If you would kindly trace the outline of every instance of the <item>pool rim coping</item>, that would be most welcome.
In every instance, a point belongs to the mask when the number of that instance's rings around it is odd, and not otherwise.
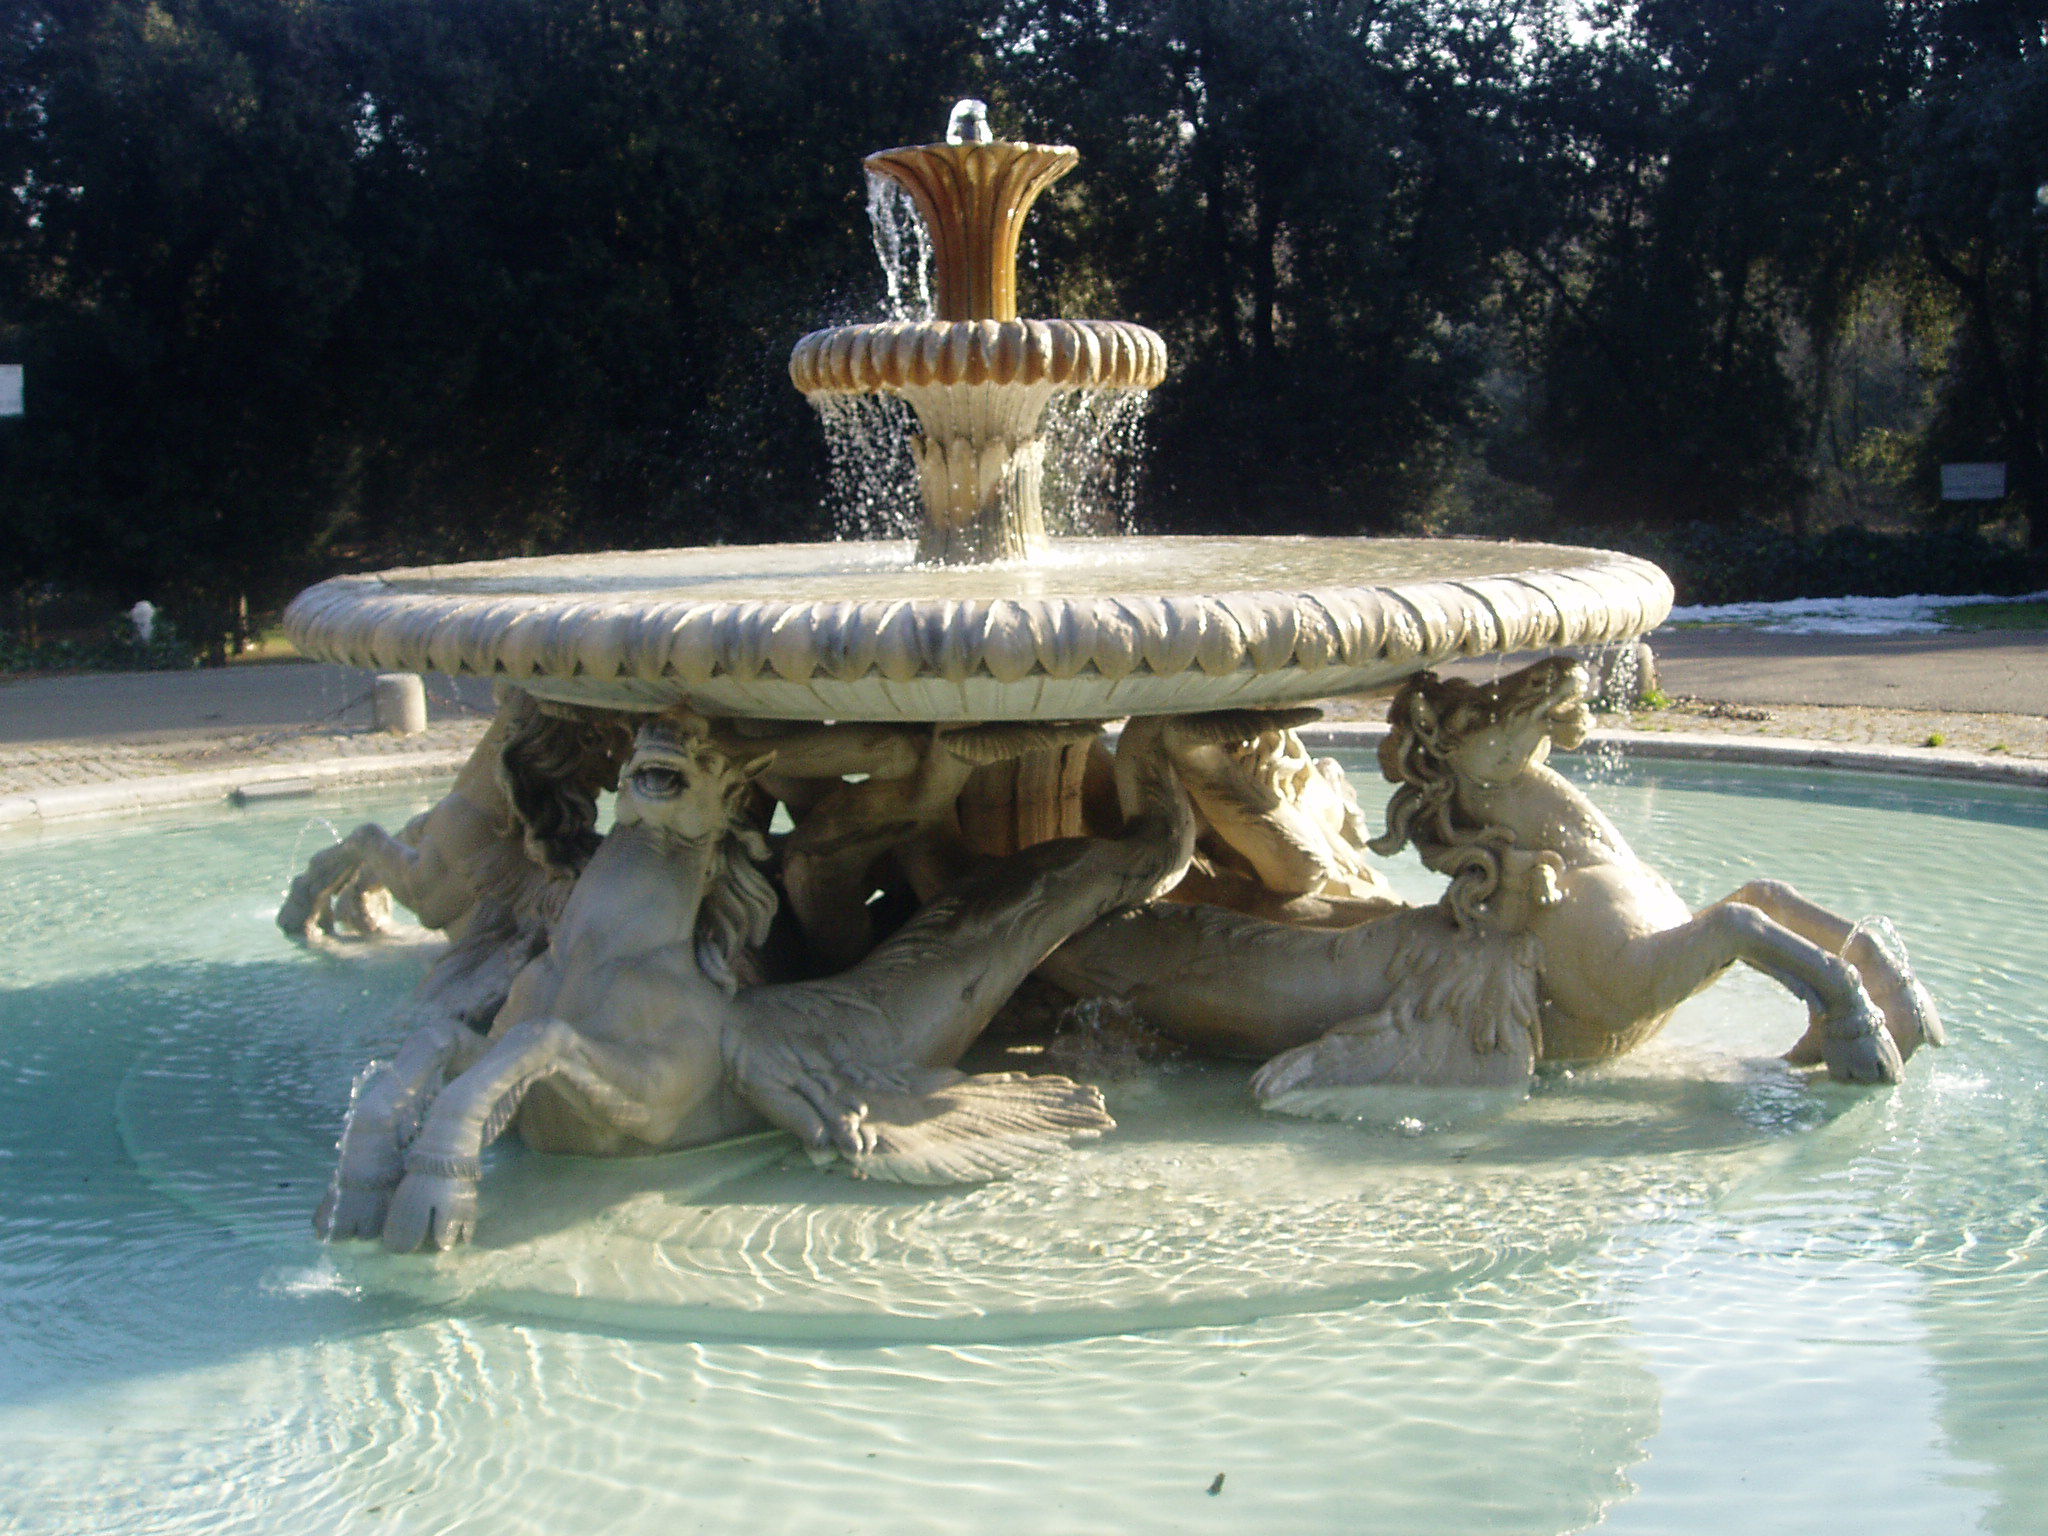
[[[0,830],[12,830],[95,817],[137,815],[163,808],[213,801],[272,800],[338,788],[411,782],[454,774],[474,749],[466,747],[366,757],[332,757],[287,765],[263,764],[124,779],[109,783],[64,786],[0,796]],[[2048,787],[2048,760],[2016,759],[1951,749],[1857,745],[1808,739],[1698,733],[1597,730],[1587,739],[1590,746],[1614,745],[1629,757],[1773,766],[1856,770],[1924,778]],[[1301,727],[1304,744],[1322,750],[1375,748],[1387,732],[1386,724],[1374,722],[1324,722]]]

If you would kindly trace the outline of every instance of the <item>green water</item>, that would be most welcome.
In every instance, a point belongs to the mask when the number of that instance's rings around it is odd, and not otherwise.
[[[970,1191],[884,1190],[810,1170],[776,1140],[622,1165],[495,1154],[478,1248],[434,1261],[319,1246],[308,1231],[354,1068],[391,1045],[390,1011],[421,971],[419,954],[307,955],[269,925],[282,885],[328,827],[408,816],[416,794],[178,817],[0,842],[0,1530],[31,1532],[1091,1532],[2038,1532],[2048,1494],[2048,1110],[2041,887],[2048,864],[2048,801],[2033,793],[1758,770],[1657,769],[1594,790],[1627,832],[1697,902],[1767,872],[1848,913],[1893,916],[1951,1021],[1952,1047],[1916,1058],[1902,1088],[1871,1094],[1810,1085],[1768,1061],[1800,1032],[1798,1006],[1743,972],[1687,1007],[1660,1042],[1614,1069],[1551,1082],[1499,1118],[1404,1131],[1259,1116],[1235,1067],[1157,1065],[1105,1084],[1121,1130],[1015,1183]]]

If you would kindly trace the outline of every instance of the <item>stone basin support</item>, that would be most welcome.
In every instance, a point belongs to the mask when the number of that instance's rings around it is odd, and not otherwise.
[[[977,769],[969,779],[956,806],[962,838],[973,853],[1000,857],[1041,842],[1086,834],[1082,794],[1093,744],[1083,744],[1024,754],[1011,761]]]
[[[958,565],[1022,560],[1047,548],[1048,536],[1041,503],[1044,445],[1039,433],[1044,408],[1054,392],[1050,383],[932,385],[903,390],[925,430],[910,439],[926,512],[919,539],[918,558],[922,563]]]

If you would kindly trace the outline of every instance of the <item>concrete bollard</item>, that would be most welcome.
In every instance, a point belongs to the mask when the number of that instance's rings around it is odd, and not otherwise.
[[[1597,710],[1632,711],[1659,690],[1656,660],[1651,647],[1644,641],[1595,648],[1586,659],[1590,687],[1589,700]]]
[[[1635,702],[1639,704],[1650,697],[1661,692],[1654,651],[1647,641],[1638,641],[1635,647]]]
[[[423,681],[420,676],[408,673],[376,675],[373,686],[373,728],[401,735],[421,734],[427,729],[428,717]]]

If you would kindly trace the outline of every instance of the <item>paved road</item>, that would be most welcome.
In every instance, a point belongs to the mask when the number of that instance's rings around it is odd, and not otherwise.
[[[0,683],[0,744],[79,740],[136,742],[167,741],[191,736],[293,728],[322,723],[337,729],[366,727],[372,722],[368,699],[372,672],[336,665],[284,662],[176,672],[100,673],[28,677]],[[446,720],[466,713],[453,700],[488,713],[492,691],[487,681],[436,676],[428,677],[429,719]]]
[[[1877,636],[1789,635],[1757,630],[1678,628],[1651,635],[1664,692],[1746,704],[1835,705],[2048,716],[2048,633],[2015,631]]]
[[[1814,704],[2048,716],[2048,633],[2009,632],[1887,636],[1789,635],[1756,630],[1675,629],[1653,635],[1664,691],[1746,704]],[[370,672],[327,664],[275,663],[183,672],[81,674],[0,682],[0,744],[79,740],[142,742],[323,724],[336,728],[368,726]],[[442,721],[470,712],[490,709],[488,682],[429,676],[430,716]],[[1494,672],[1503,664],[1489,661],[1473,669]]]

